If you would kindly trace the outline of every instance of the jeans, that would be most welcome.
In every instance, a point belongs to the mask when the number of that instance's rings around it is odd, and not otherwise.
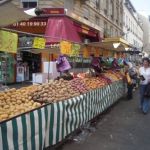
[[[146,89],[146,85],[140,85],[140,107],[144,113],[147,113],[149,109],[150,103],[150,102],[149,98],[146,98],[144,97],[144,93]]]

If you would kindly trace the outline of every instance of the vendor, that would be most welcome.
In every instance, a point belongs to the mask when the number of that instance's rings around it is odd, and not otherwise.
[[[116,58],[114,58],[114,60],[112,62],[112,68],[115,69],[119,69],[119,67],[118,62]]]
[[[60,55],[56,62],[57,64],[57,71],[60,72],[60,78],[62,78],[66,80],[70,80],[74,78],[73,77],[69,72],[69,71],[71,68],[71,66],[66,57],[67,56],[61,55]],[[58,77],[57,79],[59,79]]]
[[[95,75],[98,76],[103,70],[101,63],[100,58],[96,57],[95,58],[93,54],[92,56],[91,67],[95,72]]]

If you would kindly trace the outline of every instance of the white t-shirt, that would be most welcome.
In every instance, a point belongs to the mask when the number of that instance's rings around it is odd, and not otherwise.
[[[144,76],[145,80],[140,82],[142,83],[141,84],[145,85],[149,83],[147,82],[150,82],[150,67],[148,68],[140,67],[139,72],[139,74]]]

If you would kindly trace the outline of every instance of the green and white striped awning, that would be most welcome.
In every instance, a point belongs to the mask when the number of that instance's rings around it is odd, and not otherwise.
[[[74,131],[81,126],[85,124],[92,119],[101,113],[113,104],[120,98],[124,95],[124,85],[123,81],[119,81],[104,87],[89,92],[85,94],[65,101],[47,105],[41,108],[17,117],[9,121],[0,124],[0,150],[41,150],[45,147],[51,146],[56,144],[64,139],[68,135]]]

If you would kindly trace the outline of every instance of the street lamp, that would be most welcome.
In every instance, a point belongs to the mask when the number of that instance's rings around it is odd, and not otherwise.
[[[24,12],[29,15],[31,16],[35,16],[33,17],[41,15],[43,12],[44,11],[38,8],[33,8],[31,9],[25,10]]]

